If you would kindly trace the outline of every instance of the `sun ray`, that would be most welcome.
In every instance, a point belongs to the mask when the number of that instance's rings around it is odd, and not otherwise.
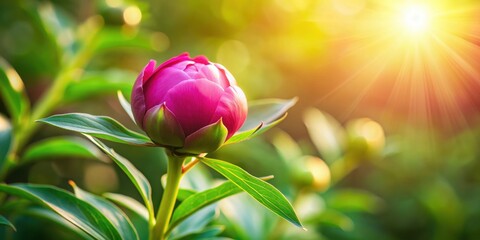
[[[468,127],[470,111],[479,112],[480,98],[476,92],[480,91],[480,64],[477,60],[480,56],[480,28],[474,21],[480,14],[479,4],[457,4],[452,0],[399,1],[389,0],[372,0],[355,21],[356,28],[337,37],[336,41],[345,44],[337,56],[346,77],[327,94],[317,101],[323,102],[342,92],[351,92],[350,105],[345,109],[344,114],[351,114],[363,104],[369,104],[368,99],[385,99],[377,104],[388,111],[404,113],[407,120],[427,124],[439,124],[445,128]]]

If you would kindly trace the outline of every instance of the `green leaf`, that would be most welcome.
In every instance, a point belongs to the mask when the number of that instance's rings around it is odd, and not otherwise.
[[[136,74],[130,71],[118,70],[109,70],[107,71],[90,71],[83,74],[81,79],[77,81],[70,83],[66,90],[65,95],[65,101],[71,102],[89,98],[89,97],[98,96],[115,93],[115,92],[120,91],[124,93],[130,93],[133,85],[132,81],[136,79]]]
[[[122,208],[129,218],[134,226],[138,234],[140,239],[148,239],[149,235],[149,219],[148,210],[140,203],[136,200],[130,197],[121,194],[111,193],[106,193],[102,195],[109,200],[113,202],[118,206]]]
[[[222,214],[221,218],[219,221],[226,226],[226,227],[232,235],[239,239],[269,239],[270,235],[274,229],[275,226],[279,221],[278,217],[269,210],[261,205],[254,199],[247,194],[242,193],[228,198],[219,203],[219,208]]]
[[[28,199],[36,203],[47,207],[84,231],[95,239],[121,239],[119,233],[106,217],[94,207],[88,203],[63,190],[49,186],[29,184],[18,184],[10,185],[0,184],[0,191],[8,193],[19,197]]]
[[[81,113],[71,113],[67,114],[63,114],[55,115],[38,120],[39,121],[61,128],[86,134],[96,137],[116,142],[136,145],[153,146],[153,144],[149,138],[139,133],[134,132],[128,129],[112,118],[104,116],[97,116]]]
[[[220,234],[226,228],[223,226],[210,226],[212,227],[207,227],[198,232],[191,233],[178,238],[175,238],[175,240],[201,240],[199,239],[208,240],[217,239],[216,236]]]
[[[248,113],[247,119],[239,131],[241,132],[252,129],[258,127],[261,123],[267,124],[272,122],[283,116],[297,101],[297,98],[287,100],[279,99],[265,99],[261,100],[253,101],[249,104]]]
[[[92,237],[70,222],[66,220],[66,219],[54,212],[48,209],[41,207],[36,206],[34,207],[29,207],[24,211],[22,211],[22,214],[24,214],[35,217],[36,218],[42,218],[50,221],[66,229],[75,234],[83,239],[87,239],[89,240],[93,239]]]
[[[246,131],[240,132],[238,132],[225,142],[225,144],[231,144],[236,143],[247,140],[253,137],[254,134],[262,128],[264,124],[262,122],[261,124],[257,126],[258,127]]]
[[[26,150],[21,159],[23,163],[34,161],[41,159],[49,159],[57,157],[79,157],[89,159],[96,159],[106,161],[105,156],[99,151],[97,147],[90,142],[82,138],[78,137],[52,137],[33,144]]]
[[[102,213],[110,222],[116,229],[120,235],[122,239],[139,239],[137,233],[133,227],[132,224],[125,214],[117,207],[113,204],[102,198],[85,191],[80,188],[72,181],[69,181],[70,185],[73,187],[76,197],[85,201],[89,203]]]
[[[179,201],[183,201],[189,197],[197,193],[196,191],[188,189],[179,189],[177,196],[177,200]]]
[[[84,135],[96,145],[116,163],[129,178],[131,182],[132,182],[139,192],[147,208],[150,220],[154,220],[154,215],[152,202],[151,195],[151,187],[148,181],[144,175],[129,161],[120,155],[97,139],[92,137],[88,135]]]
[[[9,153],[11,145],[12,139],[12,128],[10,124],[7,120],[7,119],[0,115],[0,169],[2,168]]]
[[[260,125],[257,129],[253,129],[256,130],[250,134],[245,134],[245,135],[242,133],[247,133],[251,131],[243,132],[241,133],[236,136],[235,135],[226,142],[226,144],[230,144],[239,142],[247,140],[259,135],[263,133],[277,125],[285,119],[287,115],[287,113],[286,112],[283,116],[276,120],[270,123]]]
[[[25,92],[25,88],[24,84],[22,80],[18,74],[4,59],[0,57],[0,97],[2,97],[4,103],[15,125],[17,125],[25,118],[29,111],[30,105],[28,98]]]
[[[123,194],[111,193],[104,193],[103,196],[108,199],[112,201],[118,205],[124,208],[128,209],[133,212],[145,219],[147,222],[148,220],[148,211],[145,206],[140,203],[136,200],[128,196],[122,195]]]
[[[215,202],[232,195],[242,192],[242,189],[241,189],[231,182],[227,181],[217,187],[201,192],[192,195],[184,200],[175,210],[173,214],[171,222],[168,228],[172,229],[178,225],[183,220],[199,210]]]
[[[202,162],[221,174],[247,193],[264,206],[273,212],[297,226],[303,228],[292,206],[281,192],[270,184],[259,179],[253,176],[241,168],[237,166],[224,161],[207,158],[202,158]]]
[[[270,129],[278,124],[285,119],[287,111],[298,101],[294,98],[289,100],[273,99],[267,99],[254,101],[249,105],[248,114],[247,118],[245,122],[238,132],[228,140],[225,144],[230,144],[240,142],[249,139],[262,133]]]
[[[131,107],[131,105],[127,100],[121,91],[117,91],[117,96],[120,103],[122,107],[134,123],[136,123]]]
[[[8,226],[14,230],[15,232],[16,230],[16,229],[14,225],[6,218],[4,216],[0,215],[0,225],[4,225]]]
[[[227,181],[216,187],[197,193],[193,194],[184,200],[175,210],[173,214],[171,222],[168,228],[172,229],[182,221],[199,210],[205,207],[222,199],[233,195],[242,192],[243,190],[233,183],[229,181]],[[266,180],[273,178],[273,176],[269,176],[267,177],[261,179]]]
[[[173,228],[171,232],[167,232],[168,239],[177,239],[182,238],[189,235],[189,234],[198,233],[204,230],[204,228],[218,216],[217,206],[211,205],[202,209],[189,217],[179,224],[177,227]]]

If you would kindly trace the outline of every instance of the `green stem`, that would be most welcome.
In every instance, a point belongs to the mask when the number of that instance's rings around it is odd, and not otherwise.
[[[168,161],[167,174],[167,180],[165,189],[163,194],[158,213],[157,212],[156,222],[150,234],[150,240],[162,240],[166,238],[165,233],[167,229],[173,212],[174,206],[176,201],[179,188],[180,181],[183,175],[182,172],[182,168],[185,157],[177,156],[173,153],[167,150]]]
[[[151,234],[155,225],[156,219],[155,221],[155,217],[153,205],[151,201],[149,200],[147,201],[143,200],[146,202],[146,206],[148,213],[148,223],[150,235],[148,236],[150,236],[149,240],[151,240],[153,236]]]

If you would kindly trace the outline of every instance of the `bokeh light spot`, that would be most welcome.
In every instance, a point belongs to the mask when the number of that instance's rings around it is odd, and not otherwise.
[[[315,190],[320,191],[326,190],[330,184],[331,179],[331,175],[330,170],[327,164],[321,159],[317,157],[312,156],[308,156],[306,160],[306,166],[307,168],[311,174],[313,179],[312,186]]]
[[[4,118],[1,114],[0,117],[0,133],[5,131],[11,128],[10,125],[10,124],[6,118]]]
[[[139,24],[142,18],[142,14],[140,10],[137,6],[129,6],[124,10],[123,15],[124,20],[127,25],[134,26]]]
[[[152,48],[156,51],[160,52],[164,51],[168,49],[170,45],[170,41],[168,36],[162,32],[156,32],[152,34],[151,39],[150,38]]]
[[[376,151],[380,150],[384,147],[385,143],[385,134],[382,126],[378,123],[368,118],[362,118],[354,120],[347,125],[348,132],[352,135],[353,138],[359,138],[364,140],[367,144],[369,148],[375,152]]]
[[[10,83],[10,84],[15,91],[19,92],[23,91],[24,87],[23,83],[20,77],[17,73],[13,68],[10,68],[6,70],[6,74]]]

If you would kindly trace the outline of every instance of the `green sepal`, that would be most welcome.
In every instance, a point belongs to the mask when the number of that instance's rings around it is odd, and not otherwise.
[[[185,139],[185,143],[184,147],[175,151],[182,153],[197,154],[213,152],[223,145],[225,141],[228,134],[228,129],[224,125],[221,118],[215,123],[211,124],[200,129],[190,135]]]
[[[155,106],[146,112],[143,124],[145,130],[148,136],[156,143],[163,146],[175,147],[179,147],[183,146],[185,137],[182,129],[180,125],[173,114],[164,104]]]

